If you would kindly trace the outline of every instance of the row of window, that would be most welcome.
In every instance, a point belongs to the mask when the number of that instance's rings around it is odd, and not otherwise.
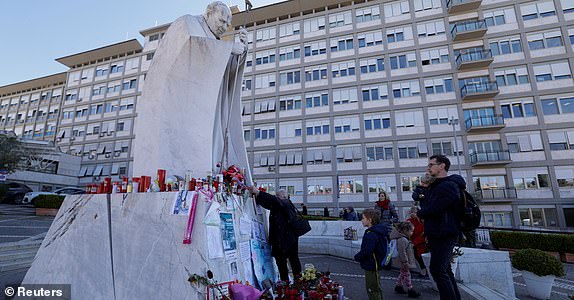
[[[354,9],[355,14],[351,10],[329,14],[328,17],[322,16],[310,18],[303,20],[303,32],[300,27],[301,22],[297,21],[278,25],[279,38],[298,36],[302,33],[309,34],[325,30],[327,26],[334,32],[352,28],[354,14],[354,20],[358,24],[365,22],[376,21],[380,24],[380,20],[385,20],[386,23],[391,23],[397,21],[405,21],[410,19],[411,7],[408,0],[402,0],[383,4],[384,17],[381,16],[380,7],[381,6],[377,5]],[[541,18],[556,16],[556,8],[553,0],[548,0],[535,3],[524,3],[519,6],[520,14],[525,24],[529,21]],[[517,22],[516,18],[516,14],[514,6],[509,6],[483,11],[483,15],[486,22],[487,26],[495,26]],[[276,39],[277,26],[256,29],[255,34],[251,32],[248,37],[249,44],[253,42],[253,35],[257,42],[261,42],[272,41]],[[442,12],[441,0],[414,0],[413,7],[415,12],[434,10],[437,15]],[[574,4],[569,0],[560,0],[562,9],[564,13],[570,13],[574,11]]]

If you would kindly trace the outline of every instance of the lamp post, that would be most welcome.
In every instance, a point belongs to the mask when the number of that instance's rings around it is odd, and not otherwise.
[[[457,159],[458,173],[460,176],[461,174],[461,167],[459,154],[458,145],[456,137],[456,125],[458,125],[458,119],[454,119],[456,118],[453,116],[451,116],[451,117],[448,124],[452,126],[453,131],[453,135],[455,148],[455,154]]]

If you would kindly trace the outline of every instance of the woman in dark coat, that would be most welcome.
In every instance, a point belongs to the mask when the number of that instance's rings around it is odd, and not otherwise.
[[[260,191],[255,188],[250,188],[255,197],[256,203],[266,209],[270,210],[269,221],[269,243],[272,249],[271,254],[275,259],[280,275],[282,281],[289,281],[287,264],[287,260],[289,260],[294,277],[299,277],[302,269],[298,254],[298,237],[288,227],[288,223],[289,209],[296,209],[288,198],[286,191],[281,189],[276,192],[276,196]]]

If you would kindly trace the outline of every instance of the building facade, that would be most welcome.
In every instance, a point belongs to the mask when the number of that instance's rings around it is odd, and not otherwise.
[[[385,190],[400,208],[402,217],[407,215],[412,205],[411,193],[426,169],[428,157],[434,154],[446,154],[453,164],[449,173],[459,173],[466,179],[468,187],[481,200],[485,225],[501,227],[524,226],[557,228],[574,226],[574,84],[572,78],[574,31],[574,2],[566,0],[527,1],[471,0],[333,1],[287,1],[234,15],[235,30],[244,24],[249,32],[250,54],[243,88],[244,130],[255,176],[260,184],[271,189],[286,188],[294,199],[316,209],[352,206],[356,208],[373,207],[379,191]]]
[[[460,173],[482,204],[484,225],[500,227],[536,227],[559,228],[574,227],[574,83],[571,75],[574,62],[574,2],[567,0],[524,1],[520,0],[415,0],[389,1],[291,0],[245,12],[234,11],[233,28],[245,26],[249,33],[249,50],[242,95],[244,131],[254,175],[260,185],[272,190],[286,188],[294,201],[306,203],[312,213],[328,207],[332,213],[349,205],[359,209],[373,207],[379,191],[386,191],[399,208],[401,217],[406,217],[413,203],[410,195],[426,169],[428,156],[445,153],[452,161],[451,173]],[[144,77],[156,47],[168,25],[142,30],[144,46],[132,40],[58,59],[70,69],[56,85],[39,84],[35,89],[0,87],[0,129],[15,130],[20,136],[37,129],[26,122],[32,107],[25,99],[39,98],[50,89],[60,91],[59,122],[46,139],[54,139],[64,151],[83,157],[79,174],[81,183],[97,181],[103,176],[131,176],[133,126]],[[236,32],[232,30],[227,38],[232,39]]]

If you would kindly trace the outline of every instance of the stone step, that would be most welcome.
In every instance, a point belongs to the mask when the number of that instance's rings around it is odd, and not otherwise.
[[[0,243],[0,252],[19,249],[21,250],[26,249],[36,249],[36,250],[41,246],[42,240],[34,240],[36,241],[14,242]]]
[[[34,259],[32,258],[30,259],[20,260],[12,262],[0,262],[0,273],[2,273],[10,271],[22,269],[29,269]]]
[[[475,283],[459,283],[458,286],[461,293],[461,298],[464,300],[476,299],[477,300],[514,300],[517,298],[512,298],[502,294],[481,284]]]
[[[18,249],[3,251],[0,252],[0,263],[5,262],[11,262],[21,260],[33,259],[38,251],[37,247],[36,249],[31,248],[29,249]]]

